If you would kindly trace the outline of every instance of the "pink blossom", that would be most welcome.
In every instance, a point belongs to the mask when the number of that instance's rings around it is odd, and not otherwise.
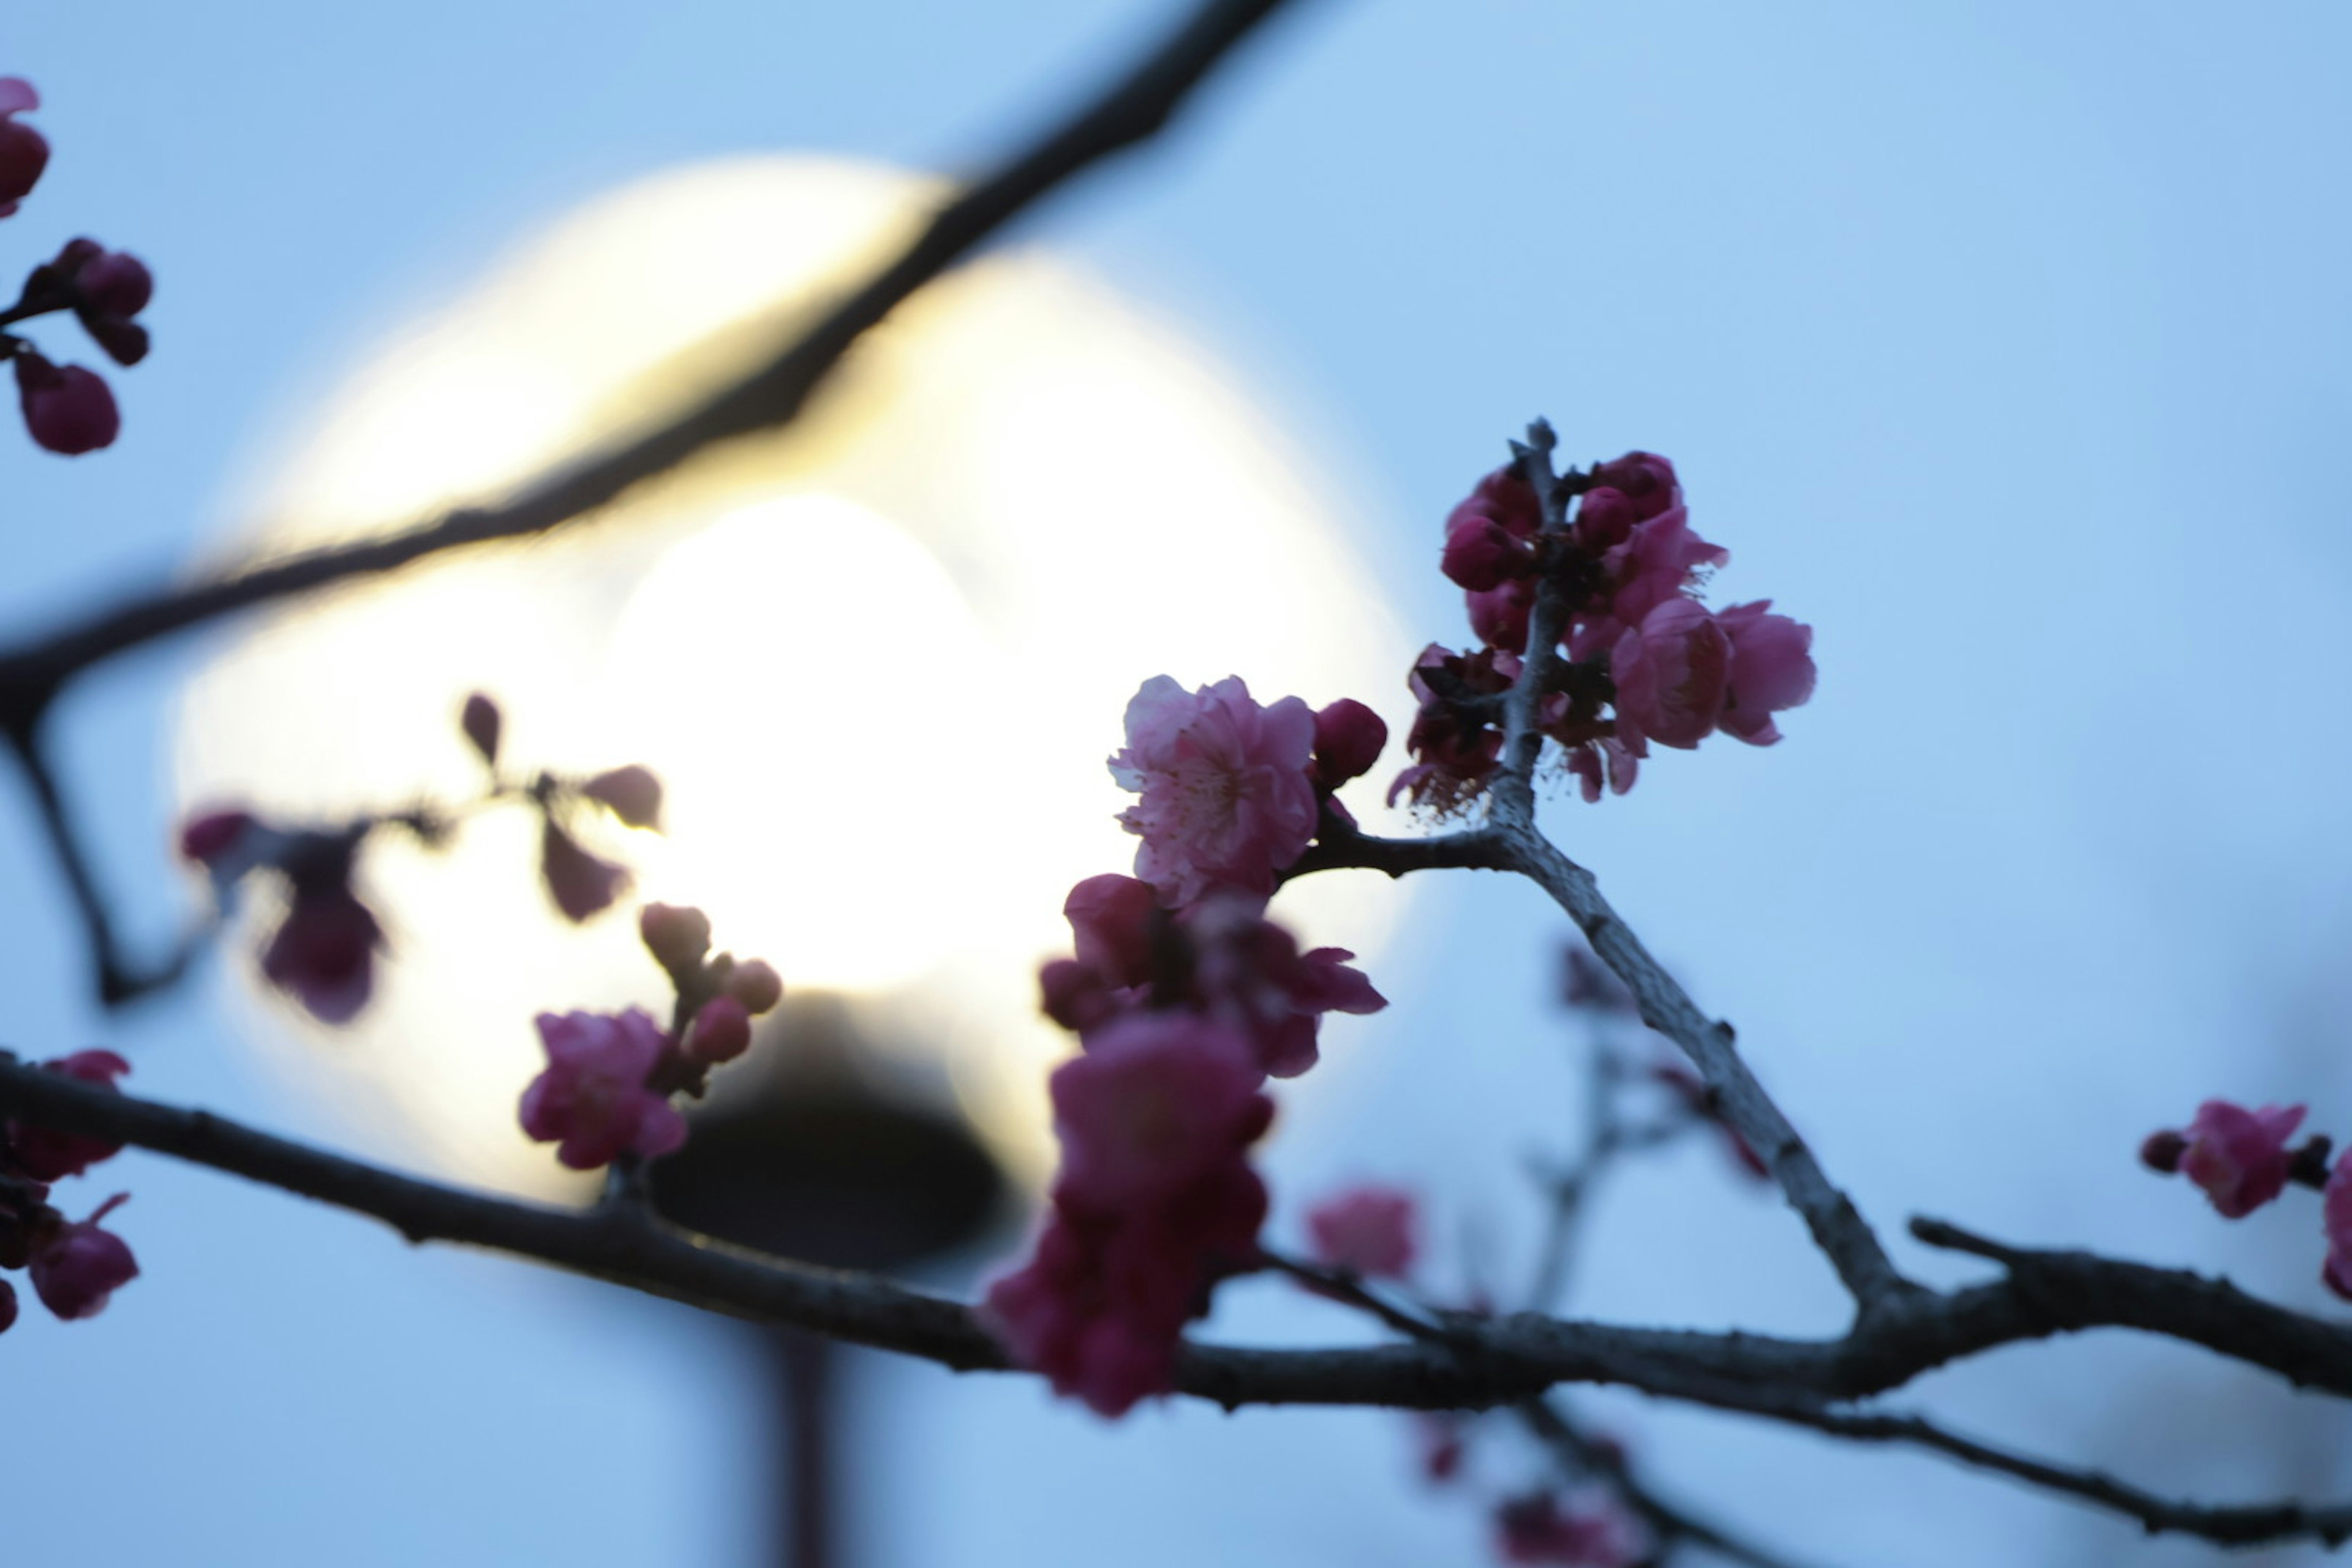
[[[34,277],[64,287],[82,326],[116,363],[127,366],[141,363],[150,349],[148,331],[131,320],[152,300],[153,279],[145,265],[129,253],[110,251],[95,241],[83,237],[68,242],[54,260]]]
[[[2328,1246],[2323,1274],[2324,1281],[2337,1295],[2352,1300],[2352,1149],[2347,1149],[2337,1160],[2325,1185],[2323,1202],[2323,1225]]]
[[[1249,1041],[1260,1068],[1272,1077],[1294,1078],[1317,1063],[1320,1016],[1329,1011],[1364,1016],[1385,1008],[1386,1001],[1361,973],[1348,965],[1355,955],[1346,949],[1322,948],[1301,953],[1289,931],[1259,915],[1245,900],[1229,896],[1205,902],[1184,925],[1193,948],[1191,999],[1202,1013],[1240,1031]]]
[[[1388,726],[1369,706],[1351,699],[1340,699],[1316,712],[1313,775],[1318,787],[1328,792],[1370,772],[1376,763],[1388,738]]]
[[[702,1068],[739,1058],[750,1047],[751,1040],[751,1015],[743,1004],[731,995],[720,995],[704,1004],[694,1016],[680,1050],[686,1060]]]
[[[1339,1194],[1309,1209],[1306,1222],[1317,1260],[1365,1277],[1403,1279],[1408,1276],[1416,1255],[1417,1205],[1412,1194],[1399,1189],[1366,1184]]]
[[[1246,1148],[1263,1134],[1273,1112],[1243,1040],[1209,1020],[1179,1011],[1129,1014],[1053,1076],[1052,1091],[1064,1162],[1053,1193],[1054,1212],[1029,1264],[990,1287],[983,1310],[1016,1362],[1046,1374],[1055,1389],[1111,1417],[1172,1386],[1175,1356],[1183,1324],[1202,1311],[1215,1279],[1253,1258],[1265,1209],[1265,1187],[1247,1163]]]
[[[593,855],[550,816],[545,820],[542,836],[542,881],[561,913],[575,923],[584,922],[614,902],[632,879],[627,868]]]
[[[1489,592],[1471,592],[1465,596],[1472,632],[1486,646],[1520,655],[1526,651],[1536,590],[1532,583],[1526,580],[1507,581]]]
[[[1566,756],[1569,772],[1578,779],[1581,797],[1588,803],[1597,802],[1601,796],[1604,774],[1609,791],[1619,795],[1625,795],[1638,779],[1641,754],[1618,738],[1605,737],[1570,749]]]
[[[257,824],[252,814],[241,809],[223,809],[193,815],[182,825],[178,848],[184,858],[211,869],[233,858]]]
[[[373,954],[382,942],[382,930],[371,910],[339,879],[309,883],[296,877],[292,901],[282,924],[264,949],[261,961],[264,975],[275,985],[293,995],[313,1016],[330,1024],[346,1023],[362,1009],[372,994]]]
[[[1673,463],[1661,456],[1636,450],[1613,460],[1595,466],[1591,478],[1596,488],[1609,488],[1622,495],[1633,507],[1637,521],[1657,517],[1682,503],[1682,492]]]
[[[128,1194],[117,1194],[84,1221],[61,1225],[35,1249],[28,1265],[35,1290],[46,1307],[59,1319],[72,1321],[95,1317],[106,1307],[112,1292],[138,1276],[139,1268],[129,1247],[118,1237],[101,1227],[100,1222],[128,1199]]]
[[[597,774],[582,786],[582,795],[605,806],[621,821],[631,827],[658,829],[664,789],[657,776],[645,766],[630,764]]]
[[[30,348],[19,350],[14,360],[23,416],[35,443],[48,450],[70,457],[109,447],[120,434],[120,414],[105,380],[80,365],[56,366]]]
[[[1471,496],[1456,506],[1447,519],[1441,568],[1444,574],[1464,588],[1476,592],[1490,590],[1507,580],[1531,574],[1536,564],[1532,546],[1541,529],[1540,508],[1532,487],[1507,468],[1485,475]]]
[[[1108,760],[1114,779],[1141,797],[1118,820],[1140,839],[1135,872],[1180,909],[1222,886],[1265,896],[1274,889],[1276,873],[1295,862],[1312,839],[1318,824],[1318,801],[1309,770],[1315,740],[1315,714],[1295,696],[1261,707],[1236,677],[1189,692],[1166,675],[1147,681],[1126,710],[1127,747]]]
[[[1689,531],[1687,510],[1679,504],[1634,525],[1624,541],[1608,550],[1601,560],[1611,588],[1607,615],[1594,618],[1591,628],[1570,648],[1575,657],[1584,658],[1608,645],[1622,628],[1641,625],[1652,609],[1689,591],[1698,572],[1727,563],[1729,553]]]
[[[109,316],[126,319],[137,316],[152,300],[154,286],[152,275],[143,263],[128,252],[100,250],[80,268],[76,279],[85,302],[91,310]]]
[[[1804,704],[1812,694],[1817,672],[1810,654],[1812,628],[1786,616],[1769,613],[1770,599],[1727,607],[1715,617],[1730,641],[1731,656],[1725,710],[1720,721],[1724,731],[1750,744],[1769,745],[1781,738],[1771,714]]]
[[[1163,918],[1153,885],[1139,879],[1105,873],[1079,881],[1066,897],[1063,910],[1072,928],[1076,961],[1095,972],[1106,985],[1119,989],[1147,983],[1154,969],[1155,930]]]
[[[1457,654],[1435,643],[1423,649],[1409,676],[1409,687],[1421,705],[1405,743],[1417,761],[1392,782],[1387,798],[1392,805],[1400,795],[1409,795],[1414,804],[1443,813],[1456,810],[1476,797],[1498,766],[1503,738],[1501,729],[1489,718],[1465,719],[1455,699],[1496,696],[1508,689],[1519,672],[1520,662],[1515,656],[1489,648]]]
[[[2252,1111],[2227,1100],[2203,1101],[2188,1129],[2179,1170],[2204,1191],[2223,1217],[2240,1218],[2278,1196],[2286,1185],[2292,1162],[2285,1144],[2306,1115],[2305,1106],[2265,1106]]]
[[[46,1183],[84,1173],[89,1166],[112,1157],[123,1147],[119,1142],[16,1122],[8,1127],[5,1152],[18,1171],[34,1180]],[[92,1048],[42,1064],[43,1068],[119,1094],[114,1079],[131,1071],[131,1063],[111,1051]]]
[[[1273,1106],[1258,1090],[1262,1076],[1245,1038],[1224,1026],[1185,1011],[1150,1011],[1128,1014],[1100,1033],[1085,1053],[1057,1068],[1049,1083],[1063,1162],[1055,1190],[1057,1201],[1099,1213],[1168,1199],[1209,1174],[1263,1133]]]
[[[0,78],[0,218],[13,215],[22,198],[31,192],[45,169],[51,152],[46,139],[34,128],[16,121],[15,115],[39,108],[39,95],[28,82],[17,77]]]
[[[1626,540],[1643,515],[1629,498],[1612,487],[1600,486],[1590,489],[1581,497],[1571,531],[1572,541],[1588,555],[1598,557]]]
[[[606,1164],[626,1152],[654,1159],[679,1148],[688,1134],[685,1120],[666,1096],[648,1088],[648,1081],[671,1047],[667,1036],[646,1012],[634,1006],[615,1016],[576,1011],[562,1015],[542,1012],[535,1021],[551,1065],[526,1089],[520,1106],[522,1129],[536,1142],[558,1143],[557,1159],[571,1169],[589,1170]]]
[[[1656,605],[1635,629],[1625,630],[1612,651],[1610,671],[1616,693],[1619,740],[1629,746],[1643,739],[1682,749],[1691,749],[1715,729],[1727,696],[1732,642],[1705,605],[1679,595]]]

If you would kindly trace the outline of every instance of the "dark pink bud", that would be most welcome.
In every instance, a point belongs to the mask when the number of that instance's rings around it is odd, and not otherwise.
[[[605,806],[625,824],[632,827],[658,829],[664,791],[658,778],[649,769],[633,764],[602,773],[583,784],[582,794]]]
[[[626,868],[591,854],[551,818],[546,821],[542,837],[542,876],[547,889],[562,914],[575,923],[583,922],[611,905],[631,879]]]
[[[1612,461],[1598,465],[1592,472],[1594,486],[1610,488],[1623,496],[1633,507],[1637,521],[1660,516],[1680,501],[1681,493],[1675,470],[1670,461],[1656,455],[1636,450]]]
[[[1513,653],[1525,652],[1534,597],[1533,584],[1524,580],[1513,580],[1486,593],[1472,593],[1466,595],[1469,621],[1475,635],[1487,646]]]
[[[46,167],[51,152],[46,140],[36,129],[15,121],[14,115],[39,108],[39,96],[24,79],[0,77],[0,218],[13,214],[19,201],[34,188]]]
[[[687,1060],[705,1067],[734,1060],[748,1049],[751,1041],[751,1016],[744,1004],[731,995],[721,995],[705,1004],[694,1016],[681,1049]]]
[[[188,818],[182,826],[179,847],[183,858],[210,868],[217,867],[234,854],[257,823],[250,813],[235,808],[200,813]]]
[[[737,1002],[751,1016],[762,1015],[773,1009],[782,999],[782,982],[776,970],[762,960],[749,960],[735,964],[727,975],[724,984],[724,994]]]
[[[1152,978],[1154,968],[1154,930],[1160,914],[1157,892],[1151,883],[1135,878],[1108,873],[1083,879],[1067,894],[1063,910],[1073,930],[1076,960],[1111,987],[1140,985]]]
[[[699,909],[650,902],[640,910],[640,933],[646,946],[668,974],[680,979],[698,973],[711,942],[711,927],[708,917]]]
[[[1441,559],[1441,570],[1446,577],[1465,589],[1479,592],[1490,590],[1507,580],[1528,575],[1533,569],[1534,555],[1527,542],[1511,534],[1500,521],[1479,510],[1458,511],[1449,525]]]
[[[1370,772],[1376,763],[1388,738],[1388,727],[1377,713],[1360,701],[1342,698],[1316,713],[1314,766],[1318,784],[1328,791]]]
[[[2224,1218],[2240,1218],[2276,1198],[2283,1192],[2290,1172],[2291,1157],[2285,1145],[2305,1116],[2305,1106],[2264,1106],[2252,1111],[2232,1102],[2216,1100],[2203,1102],[2187,1131],[2179,1169],[2203,1190]]]
[[[362,1009],[372,994],[373,956],[383,933],[373,913],[340,881],[306,888],[298,883],[286,920],[265,949],[262,958],[263,973],[272,984],[292,994],[318,1019],[330,1024],[346,1023]]]
[[[16,1321],[19,1309],[16,1291],[5,1280],[0,1280],[0,1333],[5,1333]]]
[[[1317,1260],[1370,1278],[1404,1279],[1409,1273],[1417,1253],[1417,1205],[1412,1194],[1401,1190],[1368,1184],[1343,1193],[1310,1209],[1306,1220]]]
[[[2162,1174],[2176,1174],[2188,1145],[2188,1138],[2179,1130],[2160,1130],[2148,1135],[2139,1150],[2139,1160],[2149,1169]]]
[[[81,267],[76,278],[85,305],[92,310],[125,321],[139,314],[152,300],[153,289],[152,275],[142,262],[128,253],[102,251]]]
[[[89,1166],[118,1154],[123,1145],[117,1142],[19,1123],[9,1126],[7,1146],[17,1170],[35,1180],[46,1183],[84,1173]],[[120,1056],[106,1050],[88,1050],[42,1064],[44,1069],[118,1093],[114,1079],[131,1071],[131,1065]]]
[[[1109,1021],[1123,1010],[1120,992],[1107,984],[1096,969],[1076,959],[1064,958],[1049,961],[1040,970],[1041,1010],[1057,1025],[1083,1035]]]
[[[51,1312],[62,1320],[72,1321],[97,1316],[106,1307],[112,1292],[138,1276],[139,1268],[130,1249],[121,1238],[100,1227],[100,1222],[129,1196],[121,1193],[106,1201],[88,1220],[61,1226],[34,1254],[28,1265],[36,1293]]]
[[[56,366],[36,353],[26,349],[16,355],[16,373],[23,414],[29,433],[37,445],[62,455],[76,456],[110,446],[120,433],[120,414],[107,383],[94,373],[79,365]]]
[[[485,693],[476,692],[467,698],[460,715],[460,731],[487,764],[495,766],[499,755],[502,727],[502,713],[497,703]]]

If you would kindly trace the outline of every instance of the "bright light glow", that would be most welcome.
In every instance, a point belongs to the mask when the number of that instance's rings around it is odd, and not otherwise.
[[[944,1057],[966,1106],[1016,1159],[1041,1154],[1044,1068],[1068,1043],[1034,1015],[1034,963],[1068,942],[1058,908],[1072,881],[1132,861],[1104,763],[1135,686],[1162,670],[1192,685],[1239,671],[1260,695],[1368,700],[1402,731],[1407,645],[1348,538],[1349,488],[1311,467],[1202,352],[1068,266],[1029,251],[986,261],[929,290],[866,340],[793,429],[722,447],[552,539],[450,559],[295,610],[247,637],[190,689],[180,731],[183,797],[317,815],[467,790],[476,775],[453,717],[469,689],[501,698],[515,765],[575,773],[642,760],[670,785],[672,836],[613,832],[603,846],[637,866],[646,894],[710,909],[722,943],[775,961],[791,984],[866,990],[907,1036]],[[236,513],[272,520],[240,547],[274,552],[402,525],[426,510],[503,489],[563,454],[652,418],[756,358],[938,199],[938,185],[888,171],[809,159],[756,159],[691,170],[623,190],[558,223],[467,295],[397,337],[335,392]],[[623,915],[563,927],[532,882],[529,825],[514,816],[478,822],[446,857],[399,848],[372,858],[371,888],[395,944],[377,1006],[330,1039],[247,982],[275,1027],[257,1030],[277,1068],[353,1109],[354,1130],[478,1180],[544,1189],[557,1169],[514,1128],[514,1100],[539,1065],[532,1012],[659,1001],[662,984]],[[1285,892],[1280,910],[1308,939],[1374,953],[1402,907],[1387,879],[1349,873]]]

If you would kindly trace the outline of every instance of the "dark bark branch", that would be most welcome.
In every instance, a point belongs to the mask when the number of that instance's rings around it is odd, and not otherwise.
[[[2247,1296],[2224,1282],[2083,1254],[2003,1249],[2009,1279],[1945,1295],[1921,1291],[1833,1341],[1614,1326],[1518,1314],[1467,1324],[1448,1314],[1445,1342],[1326,1352],[1192,1347],[1180,1366],[1181,1391],[1223,1404],[1336,1404],[1440,1409],[1507,1405],[1564,1383],[1613,1384],[1696,1403],[1752,1408],[1743,1389],[1824,1403],[1864,1398],[1895,1388],[1931,1369],[2007,1344],[2099,1326],[2125,1327],[2186,1341],[2312,1388],[2352,1398],[2352,1329],[2303,1316]],[[729,1315],[790,1325],[962,1368],[1004,1368],[1003,1356],[969,1308],[878,1279],[761,1257],[605,1210],[564,1210],[443,1186],[268,1134],[207,1113],[112,1093],[0,1054],[0,1115],[156,1151],[380,1219],[414,1241],[442,1240],[502,1251]]]

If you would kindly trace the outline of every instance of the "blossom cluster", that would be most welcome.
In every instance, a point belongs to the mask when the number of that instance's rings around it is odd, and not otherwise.
[[[2280,1197],[2291,1184],[2323,1190],[2321,1220],[2326,1247],[2321,1271],[2323,1281],[2337,1295],[2352,1300],[2352,1148],[2328,1165],[2332,1140],[2317,1134],[2293,1147],[2293,1140],[2307,1114],[2307,1107],[2267,1105],[2253,1109],[2219,1099],[2203,1101],[2187,1128],[2159,1130],[2142,1143],[2141,1161],[2160,1173],[2183,1175],[2202,1191],[2218,1213],[2229,1219],[2243,1218]]]
[[[33,268],[14,304],[0,313],[0,329],[41,315],[70,312],[106,355],[125,367],[139,363],[150,350],[149,331],[137,321],[153,295],[153,278],[143,263],[128,253],[110,250],[86,237],[68,241],[54,258]],[[0,358],[12,362],[23,417],[35,443],[53,452],[75,456],[110,446],[120,433],[121,416],[110,389],[102,376],[81,364],[56,364],[21,336],[0,330]],[[28,81],[0,77],[0,219],[11,216],[37,183],[49,161],[49,144],[38,131],[17,117],[39,109],[39,96]]]
[[[650,770],[632,763],[574,781],[544,771],[529,779],[509,778],[498,770],[503,715],[490,698],[476,693],[463,705],[458,726],[489,774],[483,795],[462,808],[415,807],[322,826],[275,822],[245,806],[215,806],[193,815],[181,827],[180,854],[206,873],[221,911],[229,912],[250,878],[268,872],[281,885],[286,910],[261,950],[263,976],[323,1023],[346,1024],[363,1009],[373,993],[376,957],[386,945],[382,922],[354,887],[363,846],[382,829],[403,829],[428,847],[438,847],[454,834],[457,813],[510,802],[523,803],[541,816],[540,879],[557,911],[577,924],[615,904],[630,884],[627,868],[596,855],[581,843],[572,818],[581,807],[597,807],[628,827],[658,828],[663,786]]]
[[[686,1142],[687,1125],[672,1097],[703,1093],[711,1068],[741,1056],[751,1044],[751,1017],[775,1008],[782,997],[782,979],[767,963],[710,952],[711,929],[707,916],[696,909],[655,903],[640,910],[640,936],[677,988],[679,1028],[666,1030],[640,1007],[608,1015],[583,1011],[540,1014],[535,1022],[550,1065],[524,1089],[520,1107],[520,1126],[533,1141],[555,1143],[558,1162],[574,1170],[594,1170],[625,1155],[650,1160],[672,1152]]]
[[[140,1273],[129,1246],[100,1223],[129,1196],[117,1193],[83,1220],[70,1221],[48,1202],[53,1183],[81,1174],[121,1152],[119,1142],[13,1122],[0,1125],[0,1269],[26,1269],[37,1298],[57,1318],[70,1321],[97,1316],[116,1290]],[[117,1093],[115,1080],[131,1070],[129,1062],[109,1050],[87,1050],[42,1064],[43,1068]],[[19,1311],[16,1289],[0,1278],[0,1332],[12,1326]]]
[[[1414,758],[1389,792],[1439,812],[1456,811],[1479,796],[1503,760],[1502,695],[1523,678],[1538,601],[1548,595],[1557,606],[1558,638],[1537,654],[1536,725],[1559,745],[1587,801],[1631,788],[1653,744],[1689,750],[1717,731],[1759,747],[1780,739],[1773,715],[1807,701],[1814,685],[1810,627],[1772,611],[1769,599],[1710,610],[1699,598],[1707,574],[1728,561],[1728,552],[1695,533],[1674,465],[1654,454],[1636,452],[1558,481],[1577,500],[1574,515],[1548,529],[1537,490],[1515,467],[1489,473],[1447,519],[1441,570],[1464,591],[1476,647],[1456,650],[1433,643],[1417,659],[1408,682],[1421,707],[1407,743]]]
[[[1057,1391],[1112,1417],[1171,1386],[1179,1336],[1224,1276],[1255,1267],[1268,1195],[1248,1156],[1274,1116],[1266,1079],[1297,1076],[1316,1063],[1323,1015],[1372,1013],[1386,1004],[1342,948],[1305,950],[1264,911],[1279,877],[1310,845],[1326,811],[1342,812],[1330,792],[1372,768],[1386,740],[1385,725],[1364,705],[1346,700],[1316,712],[1297,697],[1260,705],[1237,677],[1191,691],[1164,676],[1145,683],[1127,710],[1127,745],[1108,760],[1113,777],[1140,798],[1119,820],[1140,839],[1133,877],[1108,874],[1079,882],[1065,902],[1075,953],[1045,964],[1039,979],[1045,1013],[1077,1035],[1082,1053],[1055,1071],[1049,1088],[1062,1156],[1046,1225],[1029,1263],[991,1286],[985,1310],[1015,1359],[1046,1374]]]

